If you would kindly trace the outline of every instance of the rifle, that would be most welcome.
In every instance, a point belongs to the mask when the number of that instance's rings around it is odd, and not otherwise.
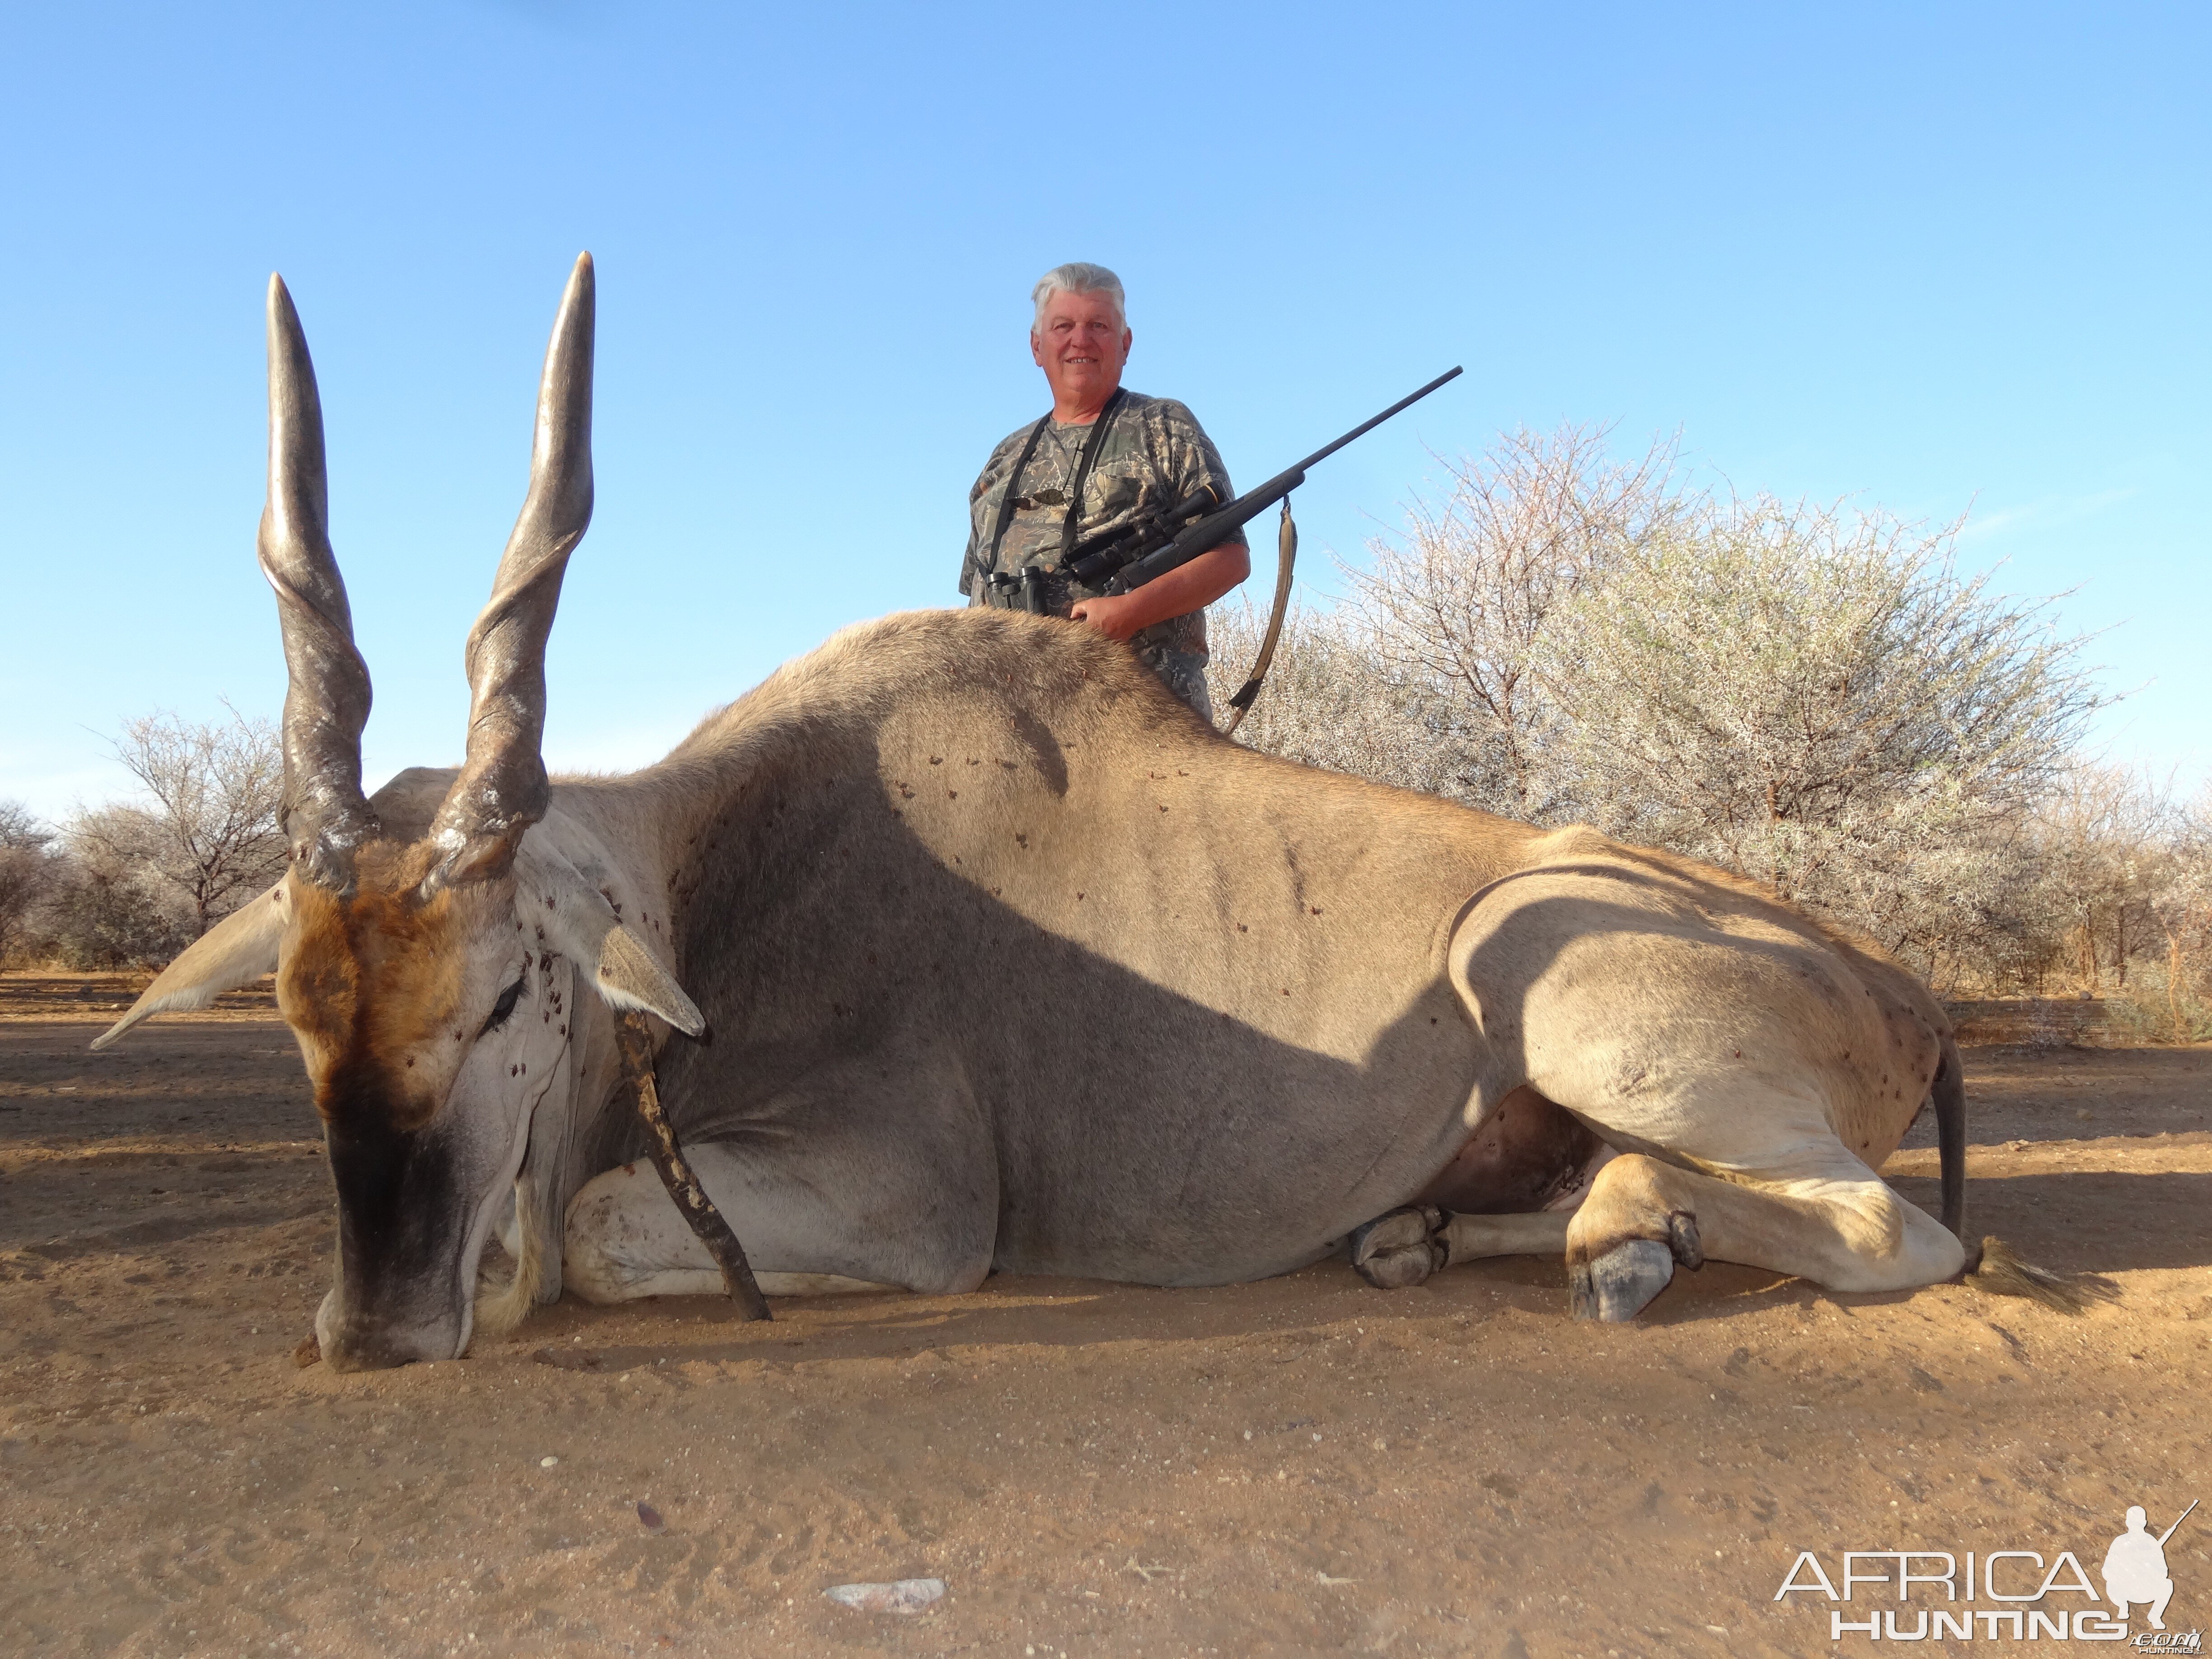
[[[1255,489],[1222,506],[1212,489],[1203,487],[1163,513],[1143,517],[1128,525],[1096,532],[1076,542],[1060,573],[1088,586],[1101,586],[1110,595],[1126,592],[1176,568],[1219,544],[1228,535],[1303,484],[1309,469],[1461,374],[1463,368],[1456,366]]]
[[[2157,1540],[2161,1548],[2179,1528],[2181,1523],[2197,1505],[2197,1501],[2193,1499],[2191,1503]]]

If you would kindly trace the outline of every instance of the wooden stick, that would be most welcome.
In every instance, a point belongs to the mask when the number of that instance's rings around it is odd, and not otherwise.
[[[728,1293],[749,1320],[771,1320],[772,1315],[755,1279],[740,1242],[697,1180],[686,1158],[659,1097],[655,1076],[652,1033],[642,1013],[625,1012],[617,1017],[617,1038],[626,1083],[635,1089],[637,1110],[649,1133],[649,1154],[672,1200],[716,1264]]]

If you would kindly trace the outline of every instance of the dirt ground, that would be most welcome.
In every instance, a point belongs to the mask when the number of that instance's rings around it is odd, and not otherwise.
[[[291,1360],[331,1273],[332,1203],[295,1050],[262,995],[146,1026],[107,1055],[84,1047],[126,998],[118,981],[13,976],[0,995],[0,1654],[1084,1653],[1797,1654],[1837,1652],[1825,1598],[1774,1595],[1802,1549],[1838,1577],[1844,1550],[2073,1551],[2094,1576],[2130,1503],[2161,1528],[2212,1480],[2212,1050],[1970,1049],[1973,1222],[2050,1267],[2109,1274],[2120,1298],[2075,1319],[1956,1285],[1899,1296],[1843,1297],[1725,1264],[1684,1275],[1631,1328],[1571,1323],[1559,1262],[1522,1258],[1454,1269],[1410,1291],[1371,1291],[1340,1265],[1210,1292],[999,1278],[974,1297],[793,1299],[760,1327],[704,1298],[599,1310],[566,1301],[464,1360],[349,1378]],[[2172,1631],[2212,1626],[2212,1504],[2168,1544]],[[829,1585],[940,1577],[949,1593],[918,1616],[856,1611],[824,1598]],[[1923,1130],[1887,1170],[1906,1196],[1933,1208],[1936,1164]],[[1976,1654],[2013,1645],[1978,1635],[1915,1650]]]

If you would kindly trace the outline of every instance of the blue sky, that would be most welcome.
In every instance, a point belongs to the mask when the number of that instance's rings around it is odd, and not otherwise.
[[[1298,503],[1316,591],[1452,454],[1513,425],[1613,421],[1624,447],[1680,428],[1689,454],[1747,489],[1866,499],[1918,517],[1975,513],[1964,550],[2012,592],[2055,593],[2126,701],[2099,728],[2114,758],[2208,770],[2207,292],[2212,16],[2199,7],[741,7],[568,3],[131,8],[97,3],[0,12],[0,793],[52,817],[121,789],[104,737],[145,710],[276,712],[283,691],[272,605],[251,556],[265,464],[261,296],[269,270],[286,275],[314,349],[330,433],[335,538],[377,690],[366,771],[453,759],[462,741],[461,643],[523,491],[534,380],[560,283],[580,248],[599,260],[598,516],[571,571],[551,652],[550,762],[611,767],[651,759],[712,707],[851,619],[953,599],[967,487],[991,443],[1045,405],[1024,343],[1028,284],[1063,258],[1109,263],[1130,286],[1134,386],[1189,401],[1249,483],[1455,362],[1466,377],[1318,471]]]

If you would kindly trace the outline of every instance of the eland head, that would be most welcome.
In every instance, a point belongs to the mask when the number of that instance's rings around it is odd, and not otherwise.
[[[281,814],[290,862],[280,882],[185,951],[94,1046],[102,1048],[153,1013],[206,1006],[217,994],[275,971],[279,1008],[298,1040],[324,1128],[340,1212],[337,1276],[315,1322],[324,1357],[341,1370],[458,1357],[470,1341],[477,1260],[520,1167],[537,1103],[572,1086],[571,978],[580,971],[610,1006],[650,1012],[696,1036],[704,1029],[700,1012],[605,893],[548,838],[525,836],[546,813],[550,786],[540,751],[545,707],[544,651],[568,558],[585,532],[593,503],[590,438],[594,317],[593,268],[581,255],[563,295],[542,374],[528,494],[465,651],[471,706],[463,765],[419,837],[391,836],[362,788],[361,735],[370,707],[370,678],[353,640],[347,593],[328,538],[326,470],[319,392],[301,323],[282,278],[272,277],[267,302],[270,424],[269,495],[257,542],[259,564],[276,596],[289,681],[282,723],[285,780]]]

